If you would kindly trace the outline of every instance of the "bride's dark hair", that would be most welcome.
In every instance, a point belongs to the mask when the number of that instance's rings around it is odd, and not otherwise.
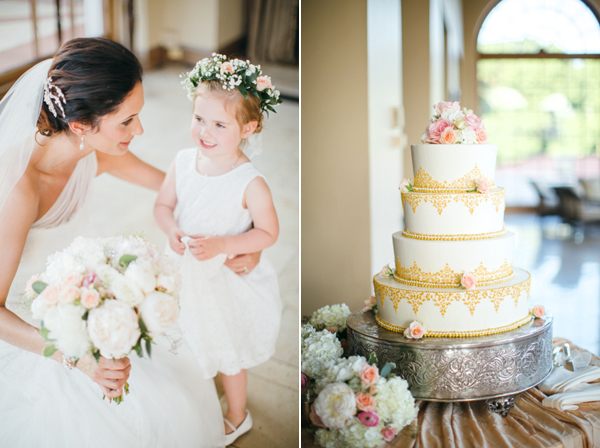
[[[62,132],[68,129],[68,122],[81,122],[96,128],[101,117],[115,111],[142,78],[143,71],[140,62],[133,53],[118,43],[104,38],[75,38],[63,44],[55,56],[48,74],[52,79],[52,84],[60,89],[64,95],[66,102],[63,106],[65,118],[58,109],[56,118],[50,111],[47,104],[43,102],[37,125],[39,132],[46,136]]]

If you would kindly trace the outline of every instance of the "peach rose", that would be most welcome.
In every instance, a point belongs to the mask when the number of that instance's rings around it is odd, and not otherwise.
[[[485,130],[486,129],[481,128],[481,129],[476,130],[477,140],[478,143],[486,143],[487,141],[487,134]]]
[[[539,318],[544,317],[546,313],[545,310],[544,306],[537,304],[539,305],[535,305],[532,310],[532,314],[537,318]]]
[[[474,131],[477,131],[482,126],[483,120],[476,116],[475,114],[471,113],[467,113],[464,118],[467,125],[467,126],[471,127]]]
[[[85,308],[90,309],[98,307],[100,300],[100,296],[97,291],[93,289],[89,289],[85,287],[81,287],[81,295],[80,299],[81,303]]]
[[[424,141],[424,143],[432,143],[436,144],[440,143],[440,137],[444,129],[452,125],[448,121],[441,119],[433,123],[428,126],[426,130],[427,137]]]
[[[269,89],[273,87],[271,81],[270,77],[266,76],[258,76],[256,80],[257,89],[258,91],[262,91],[266,89]]]
[[[309,416],[310,421],[316,426],[324,428],[326,428],[325,424],[322,421],[318,414],[316,413],[314,404],[312,404],[310,409],[311,409]]]
[[[83,278],[81,274],[77,273],[71,273],[66,276],[63,280],[65,284],[77,286],[81,286]]]
[[[382,428],[381,432],[385,442],[390,442],[395,438],[397,431],[397,429],[389,426],[385,426],[387,427]]]
[[[375,394],[378,392],[378,388],[375,386],[371,386],[369,389],[369,393],[374,395]]]
[[[234,72],[233,65],[232,67],[231,63],[226,61],[221,64],[221,74],[228,73],[229,73],[233,74]]]
[[[362,411],[375,411],[376,406],[376,402],[375,398],[371,395],[360,392],[355,395],[356,404],[358,409]]]
[[[455,143],[457,138],[456,133],[452,126],[447,126],[442,132],[440,136],[439,143],[442,144],[453,144]]]
[[[80,297],[80,289],[76,286],[68,284],[61,288],[58,294],[58,298],[59,302],[64,303],[72,303]]]
[[[53,285],[49,285],[43,290],[42,294],[41,294],[43,298],[47,305],[52,306],[56,305],[58,302],[58,289],[57,287]]]
[[[410,323],[409,327],[406,328],[404,332],[404,336],[410,339],[421,339],[426,332],[426,330],[425,326],[416,321],[414,321]]]
[[[376,383],[379,379],[379,372],[377,366],[372,366],[368,364],[364,364],[359,376],[361,380],[365,386],[370,386]]]
[[[364,306],[363,311],[367,311],[372,309],[376,304],[376,298],[375,296],[371,296],[366,300],[364,302]]]
[[[461,280],[461,286],[466,289],[470,290],[474,288],[477,282],[477,278],[471,273],[469,272],[465,272],[462,277]]]
[[[475,181],[476,189],[479,193],[486,194],[489,192],[489,187],[485,179],[484,178],[480,178]]]

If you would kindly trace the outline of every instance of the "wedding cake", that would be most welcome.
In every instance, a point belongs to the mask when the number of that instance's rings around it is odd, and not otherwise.
[[[409,334],[410,323],[421,327],[425,337],[467,337],[488,335],[511,330],[530,322],[529,297],[530,276],[528,272],[513,266],[514,233],[504,230],[505,191],[494,183],[496,146],[488,143],[482,120],[456,102],[444,102],[433,106],[436,112],[422,139],[424,144],[411,146],[414,182],[403,181],[401,197],[405,219],[405,229],[392,235],[395,258],[395,270],[385,270],[374,277],[378,324],[386,329]]]

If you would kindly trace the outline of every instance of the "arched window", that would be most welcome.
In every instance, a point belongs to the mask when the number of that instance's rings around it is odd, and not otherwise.
[[[579,179],[600,178],[600,23],[593,11],[582,0],[500,0],[483,21],[477,39],[477,72],[480,112],[485,121],[490,141],[498,144],[497,182],[507,186],[507,205],[535,205],[538,198],[528,182],[533,180],[551,185],[575,185]]]

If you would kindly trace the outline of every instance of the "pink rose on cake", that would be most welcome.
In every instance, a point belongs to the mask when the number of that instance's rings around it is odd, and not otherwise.
[[[476,129],[477,139],[477,143],[486,143],[487,141],[487,135],[486,131],[482,128],[477,130]]]
[[[436,143],[434,144],[440,143],[440,138],[442,133],[447,127],[451,127],[451,123],[443,119],[441,119],[432,123],[427,127],[426,131],[427,137],[424,141],[424,143]]]
[[[364,306],[363,311],[368,311],[373,309],[377,304],[376,297],[374,296],[370,296],[369,298],[364,301]]]
[[[483,129],[483,120],[476,116],[475,114],[471,113],[467,113],[464,118],[467,125],[469,127],[476,131],[480,129]]]
[[[455,130],[450,126],[447,126],[443,131],[440,137],[439,143],[442,144],[453,144],[457,142],[457,134]]]
[[[399,187],[399,188],[401,191],[402,192],[406,192],[413,191],[413,188],[411,182],[408,178],[404,178]]]
[[[461,286],[465,289],[470,290],[474,288],[477,282],[477,278],[471,273],[469,272],[465,272],[462,277],[461,280]]]
[[[484,178],[480,178],[475,181],[475,183],[477,192],[484,194],[487,194],[489,191],[489,187],[485,179]]]
[[[404,332],[404,337],[411,339],[419,339],[423,337],[426,332],[425,326],[420,323],[416,321],[412,321],[409,325]]]
[[[460,110],[460,104],[457,100],[453,102],[440,102],[433,106],[435,111],[437,115],[442,117],[443,118],[444,113],[450,113],[455,112]]]
[[[545,316],[546,314],[544,306],[539,304],[534,306],[531,312],[533,316],[537,318],[541,318]]]

